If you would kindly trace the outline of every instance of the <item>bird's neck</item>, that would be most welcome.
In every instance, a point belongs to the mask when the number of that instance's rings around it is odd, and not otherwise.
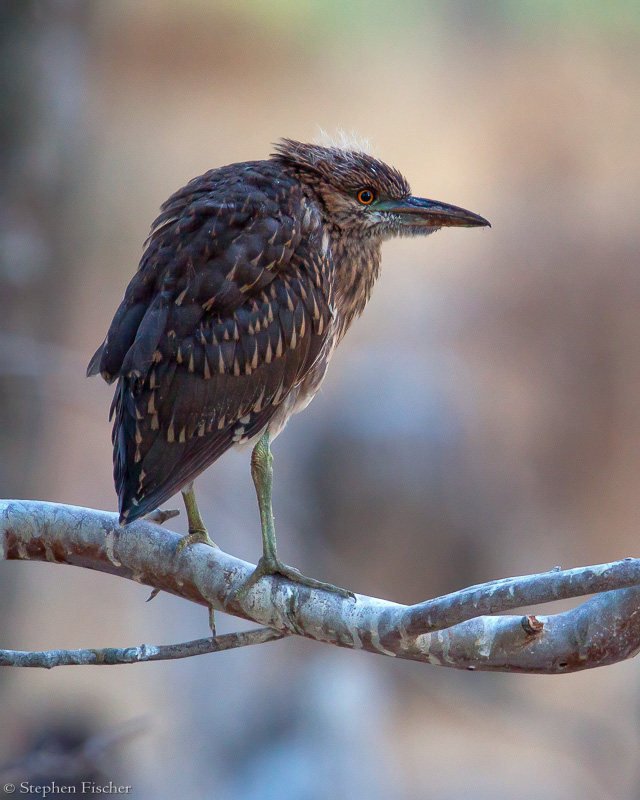
[[[355,318],[361,314],[370,298],[375,283],[380,274],[381,256],[381,240],[376,237],[357,239],[342,237],[332,237],[331,246],[335,268],[334,277],[334,293],[336,309],[342,324],[344,334]]]

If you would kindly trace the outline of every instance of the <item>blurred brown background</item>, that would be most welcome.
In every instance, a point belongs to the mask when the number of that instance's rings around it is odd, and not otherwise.
[[[108,412],[112,392],[101,380],[85,380],[83,372],[119,303],[160,203],[187,180],[211,167],[266,156],[280,135],[307,140],[340,128],[372,138],[373,153],[404,171],[415,193],[468,207],[492,221],[492,230],[445,230],[426,240],[397,240],[385,246],[383,275],[368,309],[335,356],[323,392],[276,442],[276,515],[282,556],[305,573],[390,600],[413,602],[492,578],[637,556],[640,516],[640,8],[636,2],[369,0],[109,0],[5,0],[0,8],[0,494],[115,509]],[[4,671],[0,675],[0,764],[67,737],[125,731],[101,767],[107,780],[132,785],[132,798],[352,799],[640,799],[640,662],[559,678],[458,673],[291,640],[187,661],[114,668]],[[206,613],[167,595],[145,604],[149,590],[107,576],[43,564],[0,563],[0,646],[17,650],[178,642],[207,635]],[[231,453],[197,481],[201,508],[216,541],[235,555],[255,561],[260,554],[259,524],[246,453]],[[220,630],[236,629],[236,620],[220,617]],[[145,733],[127,738],[130,723]]]

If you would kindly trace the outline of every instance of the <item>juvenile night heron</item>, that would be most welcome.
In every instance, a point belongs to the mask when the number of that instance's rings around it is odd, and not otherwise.
[[[89,364],[88,375],[100,373],[107,382],[118,381],[112,406],[115,486],[119,497],[120,522],[124,525],[148,513],[182,489],[190,528],[181,546],[201,542],[213,545],[197,510],[192,480],[235,444],[255,443],[251,463],[262,525],[263,555],[243,591],[264,575],[277,573],[306,586],[348,594],[343,590],[301,575],[278,560],[271,502],[272,468],[270,442],[282,429],[290,416],[306,407],[323,381],[332,353],[355,318],[363,311],[380,271],[382,242],[392,236],[429,234],[443,226],[473,227],[490,225],[484,218],[458,207],[413,196],[402,174],[357,148],[313,145],[282,139],[269,160],[245,162],[214,169],[193,180],[166,200],[153,227],[138,269],[128,287],[104,341]]]

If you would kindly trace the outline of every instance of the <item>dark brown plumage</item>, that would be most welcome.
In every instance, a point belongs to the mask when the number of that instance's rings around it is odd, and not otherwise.
[[[291,414],[305,407],[320,386],[333,350],[369,298],[379,272],[381,240],[400,234],[427,234],[444,225],[472,226],[489,225],[484,219],[457,207],[410,197],[410,188],[400,173],[359,150],[304,144],[284,139],[269,160],[234,164],[207,172],[168,198],[155,222],[138,270],[128,287],[105,340],[92,359],[87,374],[101,373],[108,382],[118,381],[112,408],[115,480],[122,524],[148,513],[186,485],[233,445],[256,440],[266,430],[273,439]]]

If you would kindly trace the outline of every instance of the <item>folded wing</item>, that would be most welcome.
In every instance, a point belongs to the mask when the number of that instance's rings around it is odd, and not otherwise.
[[[235,443],[250,438],[263,430],[292,389],[307,375],[321,351],[331,320],[332,289],[330,256],[323,251],[317,216],[296,184],[282,181],[280,198],[265,190],[274,183],[269,162],[247,164],[241,178],[224,167],[198,178],[166,202],[150,236],[140,265],[115,316],[106,339],[90,363],[89,374],[100,372],[108,382],[118,380],[113,405],[114,474],[122,521],[130,521],[149,512],[189,482]]]

